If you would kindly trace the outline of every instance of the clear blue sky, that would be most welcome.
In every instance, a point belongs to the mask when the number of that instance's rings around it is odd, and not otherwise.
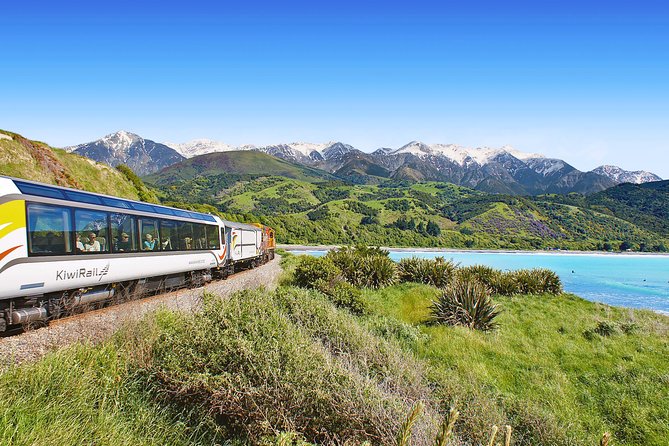
[[[341,140],[367,151],[383,146],[395,148],[411,140],[469,145],[512,146],[563,158],[584,171],[606,162],[630,169],[647,169],[669,178],[669,8],[661,2],[537,1],[526,2],[502,1],[413,2],[238,2],[246,5],[223,5],[218,2],[4,2],[0,16],[0,127],[60,146],[93,140],[119,129],[131,130],[151,140],[180,142],[205,136],[232,144]]]

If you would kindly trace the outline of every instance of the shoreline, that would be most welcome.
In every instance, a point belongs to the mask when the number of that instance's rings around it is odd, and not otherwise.
[[[535,254],[558,255],[582,255],[605,256],[644,256],[669,257],[669,253],[649,252],[618,252],[596,251],[562,250],[540,250],[480,249],[444,248],[422,247],[387,247],[383,246],[380,248],[393,252],[410,252],[427,253],[442,252],[446,253],[499,254]],[[327,251],[339,248],[346,245],[306,245],[298,244],[294,245],[284,244],[277,244],[277,249],[283,249],[287,251]]]

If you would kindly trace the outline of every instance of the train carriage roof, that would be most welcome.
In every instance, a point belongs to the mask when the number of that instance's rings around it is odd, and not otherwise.
[[[133,210],[171,216],[194,219],[209,222],[217,222],[217,219],[212,215],[159,205],[100,194],[85,192],[69,188],[49,185],[31,181],[2,176],[1,177],[11,179],[22,194],[65,200],[87,204],[94,204],[128,210]]]
[[[258,227],[251,224],[235,222],[226,220],[221,220],[222,223],[227,227],[242,229],[247,230],[259,231],[262,230]]]

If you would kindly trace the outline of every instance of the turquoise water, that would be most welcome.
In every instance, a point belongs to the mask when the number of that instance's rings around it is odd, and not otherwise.
[[[669,256],[635,255],[623,255],[523,253],[429,252],[402,252],[392,251],[390,257],[394,260],[414,256],[429,258],[440,256],[450,259],[464,266],[481,264],[504,270],[511,270],[525,268],[547,268],[556,272],[562,280],[566,291],[580,296],[588,300],[619,306],[651,309],[669,314]],[[324,255],[325,251],[309,251],[305,253],[318,256]]]

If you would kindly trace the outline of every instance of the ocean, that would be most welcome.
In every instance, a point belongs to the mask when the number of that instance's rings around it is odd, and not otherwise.
[[[391,251],[390,256],[393,260],[414,256],[428,258],[439,256],[452,260],[463,266],[479,264],[486,265],[503,270],[512,270],[526,268],[547,268],[556,272],[563,282],[565,291],[575,294],[587,300],[625,307],[650,309],[669,315],[669,256],[653,255],[574,253],[485,252],[465,252],[443,251],[437,252],[415,251]],[[303,251],[303,253],[319,256],[324,255],[326,251]]]

